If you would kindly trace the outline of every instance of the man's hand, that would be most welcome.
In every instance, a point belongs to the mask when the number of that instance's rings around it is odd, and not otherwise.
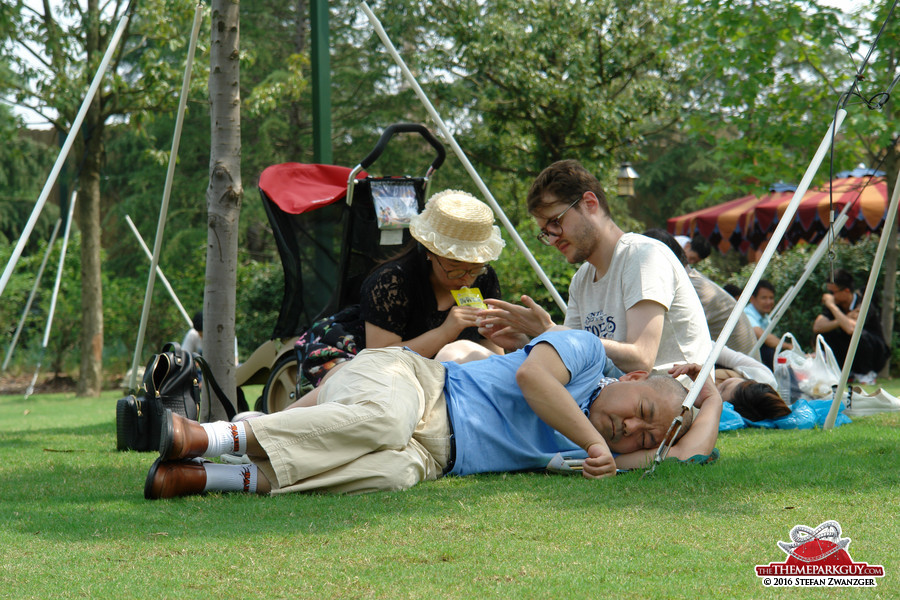
[[[606,443],[601,441],[591,444],[588,448],[588,458],[583,462],[582,469],[583,476],[587,478],[598,478],[612,476],[616,474],[617,467],[614,459]]]
[[[524,305],[518,305],[491,298],[484,299],[489,309],[482,309],[479,313],[479,333],[499,346],[507,350],[513,350],[522,347],[527,341],[551,328],[554,324],[548,312],[527,295],[522,295],[521,300]]]

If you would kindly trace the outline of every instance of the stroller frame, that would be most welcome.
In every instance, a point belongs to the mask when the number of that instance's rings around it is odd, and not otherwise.
[[[377,182],[413,184],[418,212],[424,208],[432,175],[444,162],[446,154],[443,146],[423,124],[399,123],[386,128],[372,151],[353,169],[330,165],[309,165],[286,163],[269,167],[262,172],[259,184],[260,193],[275,239],[284,272],[284,288],[281,308],[270,339],[262,344],[236,370],[236,380],[239,396],[243,396],[242,386],[265,384],[261,396],[254,402],[254,409],[269,413],[282,410],[299,398],[299,365],[294,346],[298,338],[315,321],[359,301],[359,289],[363,280],[380,261],[397,252],[411,238],[408,229],[403,229],[401,245],[381,245],[371,186]],[[397,176],[371,177],[365,172],[382,154],[392,137],[399,133],[417,133],[434,148],[436,156],[423,177]],[[338,255],[316,235],[331,228],[340,232],[340,247]],[[304,260],[312,252],[312,260]],[[311,288],[315,294],[306,295]],[[330,276],[336,270],[337,278]]]

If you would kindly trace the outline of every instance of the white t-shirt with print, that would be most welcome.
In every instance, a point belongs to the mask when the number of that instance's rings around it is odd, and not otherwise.
[[[599,337],[626,342],[626,311],[642,300],[652,300],[666,308],[660,346],[654,363],[656,371],[663,371],[673,364],[687,362],[703,364],[713,349],[702,306],[684,268],[666,246],[657,240],[636,233],[626,233],[618,241],[607,273],[595,282],[596,270],[590,263],[584,263],[575,274],[569,288],[569,298],[565,325],[571,328],[586,329]]]

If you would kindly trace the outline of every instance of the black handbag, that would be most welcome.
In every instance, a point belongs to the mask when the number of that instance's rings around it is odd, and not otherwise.
[[[190,352],[183,350],[176,342],[167,342],[159,353],[152,357],[145,370],[142,387],[146,396],[158,398],[162,407],[191,420],[199,420],[200,392],[200,384],[194,357]]]
[[[209,382],[214,394],[222,404],[230,421],[237,412],[212,375],[208,365],[202,357],[184,350],[176,342],[168,342],[163,346],[162,351],[151,358],[145,370],[142,386],[138,391],[118,400],[116,410],[117,450],[154,451],[159,449],[160,425],[166,409],[194,421],[199,420],[200,396],[200,370],[203,374],[203,382]]]

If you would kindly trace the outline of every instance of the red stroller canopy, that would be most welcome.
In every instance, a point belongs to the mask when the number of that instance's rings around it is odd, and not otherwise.
[[[258,186],[280,209],[289,214],[300,214],[334,202],[345,197],[351,168],[334,165],[283,163],[268,167],[261,173]],[[357,179],[365,178],[367,174],[363,171],[357,174]]]

